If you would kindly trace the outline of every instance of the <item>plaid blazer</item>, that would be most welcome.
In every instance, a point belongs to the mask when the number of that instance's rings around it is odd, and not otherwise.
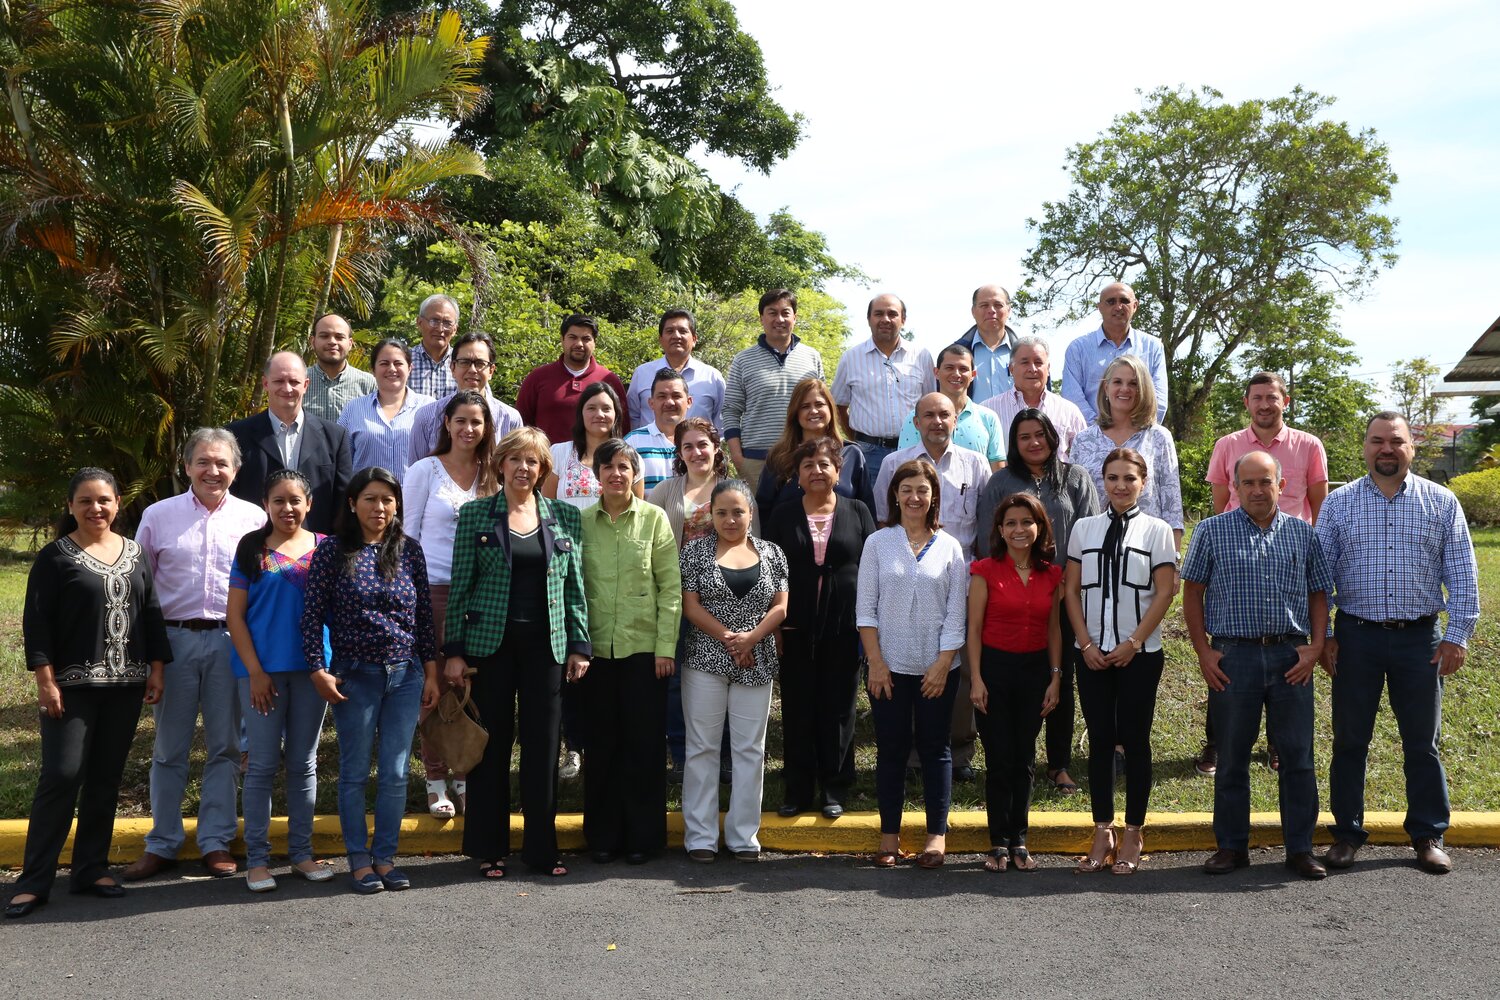
[[[507,623],[511,578],[511,548],[504,491],[468,503],[461,507],[454,540],[452,572],[443,651],[448,656],[480,657],[494,654],[502,644]],[[585,595],[582,581],[581,516],[572,504],[536,497],[544,552],[548,563],[546,594],[550,625],[551,652],[556,662],[563,662],[569,653],[591,656]]]

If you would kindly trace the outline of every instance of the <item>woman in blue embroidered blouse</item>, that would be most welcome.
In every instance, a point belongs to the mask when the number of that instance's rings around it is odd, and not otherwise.
[[[309,481],[297,470],[280,470],[267,477],[263,502],[269,521],[241,539],[231,568],[227,604],[227,627],[232,641],[231,666],[238,680],[242,717],[249,746],[243,789],[244,834],[247,856],[246,886],[253,892],[271,891],[278,885],[268,870],[272,786],[285,749],[288,854],[295,874],[314,882],[332,878],[333,871],[314,860],[311,843],[316,787],[316,752],[327,705],[312,684],[301,646],[300,628],[308,570],[316,547],[326,537],[309,531],[302,526],[311,505]]]
[[[316,688],[332,706],[341,757],[338,790],[340,824],[356,892],[364,894],[409,888],[411,880],[393,864],[406,797],[410,751],[419,711],[437,701],[436,651],[426,568],[421,546],[408,540],[401,528],[400,485],[390,471],[374,466],[354,473],[335,523],[336,535],[318,545],[309,568],[305,606],[301,621],[303,654]],[[373,842],[366,825],[365,794],[376,735],[380,738]],[[333,661],[324,668],[323,628],[329,628]]]

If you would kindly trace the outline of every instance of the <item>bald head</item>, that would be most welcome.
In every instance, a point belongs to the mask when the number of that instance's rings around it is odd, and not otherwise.
[[[285,422],[293,421],[299,416],[308,383],[307,369],[301,357],[291,351],[282,351],[274,354],[267,360],[263,376],[263,387],[267,395],[268,408],[273,416]]]
[[[1101,291],[1098,306],[1101,314],[1104,331],[1112,339],[1118,341],[1123,340],[1127,332],[1138,305],[1138,300],[1133,288],[1122,282],[1112,282]]]
[[[914,422],[929,453],[935,457],[947,450],[956,419],[956,410],[952,400],[941,392],[931,392],[918,399],[915,412]]]
[[[1266,451],[1254,451],[1241,456],[1234,464],[1234,484],[1237,497],[1246,514],[1263,527],[1268,525],[1275,516],[1283,483],[1280,462]]]

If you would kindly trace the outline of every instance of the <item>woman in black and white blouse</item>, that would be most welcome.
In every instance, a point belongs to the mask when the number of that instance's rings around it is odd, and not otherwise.
[[[765,741],[773,681],[778,668],[775,632],[785,618],[787,606],[787,565],[782,549],[749,533],[755,503],[748,487],[740,480],[725,480],[715,487],[710,501],[714,532],[685,545],[681,557],[684,614],[689,623],[683,664],[682,697],[687,733],[683,789],[684,843],[691,860],[713,862],[718,844],[720,738],[728,716],[734,778],[724,828],[725,847],[741,860],[758,861]]]

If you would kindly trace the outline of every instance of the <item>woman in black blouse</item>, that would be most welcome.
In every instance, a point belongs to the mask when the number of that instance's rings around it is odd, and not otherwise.
[[[23,871],[4,916],[22,918],[47,901],[76,807],[78,826],[72,857],[71,891],[109,898],[124,896],[124,889],[108,872],[108,859],[121,777],[143,704],[155,704],[162,694],[164,664],[172,659],[148,561],[137,543],[112,531],[119,504],[118,484],[108,471],[85,467],[70,482],[67,512],[59,523],[57,538],[39,553],[29,574],[23,617],[23,639],[28,669],[35,673],[40,711],[42,764],[27,831]]]
[[[791,455],[802,494],[799,502],[782,504],[772,517],[768,537],[783,550],[789,567],[789,599],[780,676],[784,749],[784,798],[778,814],[787,818],[813,807],[816,786],[821,788],[820,810],[831,820],[843,814],[843,799],[854,780],[854,720],[859,678],[858,667],[859,638],[855,622],[855,592],[864,541],[876,530],[870,511],[860,500],[841,497],[835,492],[843,462],[843,451],[832,437],[805,440]]]

